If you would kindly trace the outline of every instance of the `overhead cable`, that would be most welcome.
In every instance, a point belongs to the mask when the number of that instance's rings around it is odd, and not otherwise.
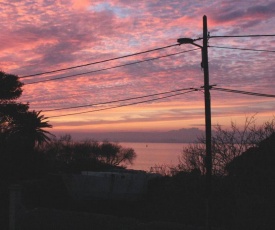
[[[237,90],[222,88],[216,87],[212,87],[213,90],[223,91],[225,92],[236,93],[248,95],[254,96],[267,97],[275,98],[275,95],[269,94],[265,94],[252,92]]]
[[[250,51],[265,52],[274,52],[275,54],[275,50],[268,50],[252,49],[245,48],[231,47],[215,46],[209,46],[207,47],[215,48],[226,49],[241,50]]]
[[[47,112],[63,110],[78,108],[90,107],[100,105],[115,103],[120,102],[131,100],[139,99],[149,97],[161,95],[165,94],[178,92],[188,90],[193,90],[196,88],[183,88],[181,89],[180,89],[169,91],[159,93],[151,94],[148,95],[135,97],[123,99],[110,101],[98,103],[93,104],[89,104],[76,106],[66,107],[53,109],[43,110],[43,112]]]
[[[220,36],[208,36],[208,38],[238,38],[253,37],[275,37],[275,34],[257,34],[255,35],[236,35]]]
[[[45,82],[53,81],[62,79],[69,78],[86,74],[94,73],[104,71],[121,67],[132,65],[144,62],[146,62],[159,59],[162,58],[168,57],[176,55],[193,51],[198,49],[200,48],[196,48],[194,49],[188,50],[175,53],[166,55],[160,56],[153,58],[151,58],[139,61],[133,62],[128,63],[114,66],[101,69],[89,71],[81,73],[69,75],[59,77],[48,79],[36,81],[34,82],[26,83],[23,85],[28,85],[40,83]]]
[[[50,71],[42,72],[34,74],[28,75],[26,75],[18,78],[27,78],[35,76],[43,75],[45,74],[54,73],[66,70],[69,70],[77,68],[84,67],[97,64],[103,63],[111,61],[120,59],[134,56],[147,53],[164,49],[176,46],[179,46],[179,44],[172,44],[174,45],[170,45],[153,49],[148,50],[131,54],[108,59],[105,60],[88,63],[75,66],[64,68],[59,69]]]
[[[193,89],[186,92],[178,93],[171,95],[165,96],[158,98],[152,99],[136,102],[120,105],[110,107],[99,109],[87,111],[71,113],[60,115],[52,116],[48,116],[48,118],[54,118],[67,116],[78,115],[88,113],[96,112],[100,111],[113,109],[116,108],[124,107],[134,105],[141,104],[143,103],[155,101],[180,95],[186,94],[192,92],[197,91],[197,89]]]
[[[71,90],[69,94],[69,95],[64,94],[64,95],[59,94],[58,96],[53,98],[54,94],[55,93],[48,94],[44,94],[43,97],[44,100],[51,101],[54,103],[54,101],[59,101],[63,99],[74,98],[84,97],[88,95],[86,94],[90,92],[94,89],[89,87],[90,88],[81,89],[77,89],[77,91],[72,92]],[[32,100],[31,95],[25,93],[25,96],[24,101],[26,101],[29,103],[35,103],[40,101],[39,98],[36,98]],[[171,67],[161,70],[161,72],[167,72],[175,68],[172,65]],[[114,85],[109,87],[115,88],[122,87],[122,85]],[[101,89],[106,88],[103,86],[99,87],[95,86],[96,89]],[[125,84],[123,84],[123,87],[125,87]],[[58,88],[55,89],[58,90]],[[132,82],[135,80],[131,81]]]

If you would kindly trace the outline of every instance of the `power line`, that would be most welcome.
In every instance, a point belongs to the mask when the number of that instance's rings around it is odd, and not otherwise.
[[[169,91],[164,92],[160,93],[150,94],[148,95],[135,97],[123,99],[110,101],[106,102],[104,102],[92,104],[83,105],[75,106],[60,108],[55,109],[43,110],[43,112],[49,112],[62,110],[78,108],[89,107],[100,105],[115,103],[120,102],[131,100],[139,99],[149,97],[161,95],[171,93],[173,93],[186,90],[192,90],[195,88],[183,88],[181,89],[180,89]]]
[[[47,103],[49,101],[53,102],[55,101],[59,101],[63,99],[73,98],[85,97],[88,95],[86,94],[90,92],[94,89],[91,88],[87,89],[78,89],[76,92],[72,93],[71,90],[69,95],[58,95],[58,97],[56,97],[52,98],[53,95],[51,94],[47,94],[43,95],[44,102],[46,99],[48,95],[51,98],[47,99]],[[26,97],[26,93],[24,95],[26,98],[24,98],[24,101],[27,101],[27,103],[31,103],[31,104],[36,102],[40,102],[38,98],[37,98],[33,100],[28,98],[30,98],[30,94],[29,96],[28,93]],[[167,72],[173,69],[174,69],[174,67],[170,67],[162,70],[161,73],[163,72]],[[125,85],[115,85],[110,87],[114,88],[120,87],[125,87]],[[101,87],[100,89],[102,89]]]
[[[275,95],[269,94],[264,94],[260,93],[252,92],[237,90],[228,89],[224,88],[214,87],[211,89],[215,90],[227,92],[236,93],[248,95],[254,96],[267,97],[275,98]]]
[[[75,74],[64,76],[59,77],[50,79],[41,80],[33,82],[23,84],[26,85],[35,84],[39,83],[53,81],[68,78],[82,75],[87,74],[99,72],[103,71],[117,68],[127,66],[136,64],[149,61],[156,60],[162,58],[163,58],[180,54],[185,53],[199,49],[200,48],[194,48],[196,49],[186,50],[188,51],[183,51],[171,54],[160,56],[153,58],[143,60],[129,63],[124,64],[110,67],[105,68],[91,71],[86,72],[82,73]]]
[[[210,36],[207,38],[232,38],[237,37],[235,38],[250,37],[275,37],[275,34],[265,34],[267,35],[262,34],[259,34],[255,35],[234,35],[230,36],[232,35],[226,36]]]
[[[179,46],[179,44],[172,44],[174,45],[170,45],[153,49],[148,50],[131,54],[108,59],[100,61],[93,62],[79,65],[65,68],[49,71],[37,73],[36,74],[26,75],[18,78],[27,78],[35,76],[48,74],[50,73],[54,73],[66,70],[70,70],[73,69],[87,66],[92,65],[103,63],[111,61],[120,59],[134,56],[142,54],[147,53],[164,49],[176,46]]]
[[[275,52],[275,50],[266,50],[252,49],[245,48],[231,47],[216,46],[209,46],[207,47],[215,48],[226,49],[241,50],[251,51],[264,52]]]
[[[122,105],[114,106],[106,108],[99,109],[87,111],[72,113],[65,114],[63,115],[49,116],[48,118],[64,117],[65,116],[77,115],[82,114],[96,112],[100,111],[113,109],[116,108],[124,107],[134,105],[140,104],[148,102],[156,101],[159,100],[176,96],[186,94],[192,92],[197,91],[197,89],[195,89],[185,92],[175,94],[162,97],[156,99],[152,99],[136,102],[131,103]]]
[[[77,69],[75,68],[85,67],[91,65],[103,63],[111,61],[129,57],[138,55],[151,52],[160,50],[173,47],[175,46],[179,46],[180,44],[176,43],[178,44],[174,44],[157,48],[144,51],[131,54],[108,59],[100,61],[93,62],[79,65],[59,69],[55,70],[42,72],[28,75],[25,75],[18,78],[27,78],[42,75],[59,72],[66,70]],[[221,38],[240,37],[256,37],[271,36],[275,36],[275,35],[239,35],[237,36],[209,36],[209,38]],[[194,39],[194,41],[200,40],[203,38],[196,38],[198,39]]]

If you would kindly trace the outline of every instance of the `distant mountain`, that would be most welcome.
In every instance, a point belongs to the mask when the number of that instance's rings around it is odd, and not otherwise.
[[[58,136],[66,134],[70,134],[73,138],[75,140],[93,139],[98,141],[102,141],[106,140],[114,142],[144,142],[167,143],[190,143],[195,141],[196,139],[204,134],[204,131],[197,128],[193,128],[185,129],[167,131],[165,132],[97,132],[99,133],[93,132],[79,132],[63,133],[59,132],[53,133]]]

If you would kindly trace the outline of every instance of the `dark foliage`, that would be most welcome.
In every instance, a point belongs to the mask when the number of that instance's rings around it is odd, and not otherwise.
[[[5,73],[1,71],[0,72],[0,83],[1,81],[0,88],[0,99],[3,100],[12,100],[16,99],[21,96],[23,83],[20,82],[18,76],[10,74]]]
[[[48,122],[45,117],[38,112],[34,111],[29,111],[29,105],[16,102],[15,99],[18,99],[22,93],[22,89],[23,83],[20,82],[18,76],[1,72],[0,73],[0,151],[0,165],[1,175],[5,175],[4,177],[12,180],[38,176],[37,175],[37,166],[40,165],[40,157],[35,150],[35,146],[49,140],[50,133],[43,129],[52,127]]]
[[[32,208],[37,206],[95,213],[106,215],[112,215],[121,218],[134,218],[143,222],[147,222],[158,221],[180,223],[190,227],[190,229],[203,229],[205,222],[205,176],[201,174],[197,169],[190,172],[180,172],[172,176],[159,177],[150,181],[147,195],[141,200],[137,202],[105,201],[91,201],[83,203],[78,203],[74,202],[68,198],[66,191],[61,181],[58,177],[45,179],[32,185],[26,187],[24,195],[28,206]],[[212,184],[211,215],[211,221],[214,229],[234,230],[245,229],[253,230],[260,229],[274,229],[275,225],[273,215],[275,212],[274,203],[274,176],[275,134],[272,135],[260,143],[258,148],[251,148],[234,160],[228,166],[229,175],[221,177],[217,176],[213,176]],[[67,153],[74,146],[83,153],[78,159],[85,158],[86,160],[89,155],[90,144],[94,143],[93,148],[96,153],[100,154],[100,143],[86,141],[82,146],[81,143],[75,144],[66,149]],[[71,142],[68,137],[62,139],[69,142],[62,147],[65,147]],[[72,155],[68,154],[63,160]]]
[[[229,172],[229,177],[234,183],[235,205],[236,203],[235,215],[236,229],[274,229],[275,225],[275,221],[273,215],[275,212],[275,200],[274,196],[275,192],[275,132],[267,138],[259,143],[258,147],[254,147],[249,149],[226,166]]]
[[[47,167],[49,172],[71,172],[78,173],[82,171],[101,171],[108,170],[116,168],[125,168],[127,164],[132,164],[136,156],[136,154],[133,149],[124,148],[120,145],[115,143],[111,143],[106,141],[102,143],[96,141],[88,140],[80,142],[74,142],[69,134],[64,136],[60,137],[60,139],[52,139],[49,143],[42,145],[39,149],[39,151],[43,156],[46,162]]]
[[[265,122],[260,126],[256,126],[256,119],[253,115],[252,117],[246,119],[242,128],[238,127],[234,122],[231,123],[231,127],[228,129],[221,128],[223,127],[219,125],[214,126],[214,129],[211,142],[212,142],[212,154],[213,174],[221,176],[227,175],[226,165],[234,159],[250,148],[259,146],[259,143],[271,135],[275,130],[275,117],[270,121]],[[191,171],[195,169],[200,170],[201,174],[205,174],[205,137],[200,137],[195,144],[191,144],[183,150],[183,153],[180,158],[180,162],[178,166],[179,170]]]
[[[11,128],[9,132],[12,138],[16,138],[22,142],[27,144],[30,151],[37,145],[40,145],[45,142],[50,141],[50,132],[49,132],[43,129],[48,128],[52,128],[52,124],[51,126],[46,119],[48,118],[40,114],[42,112],[30,111],[26,111],[28,112],[21,113],[17,113],[13,120],[8,124],[12,127]]]

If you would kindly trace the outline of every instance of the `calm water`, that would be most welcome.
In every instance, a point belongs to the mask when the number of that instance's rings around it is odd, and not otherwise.
[[[164,164],[172,165],[176,165],[178,162],[178,157],[181,153],[184,147],[185,147],[189,144],[181,143],[127,143],[121,142],[123,143],[119,143],[124,147],[129,147],[134,149],[137,155],[137,157],[132,166],[130,166],[126,167],[130,169],[143,170],[149,170],[152,166]]]

